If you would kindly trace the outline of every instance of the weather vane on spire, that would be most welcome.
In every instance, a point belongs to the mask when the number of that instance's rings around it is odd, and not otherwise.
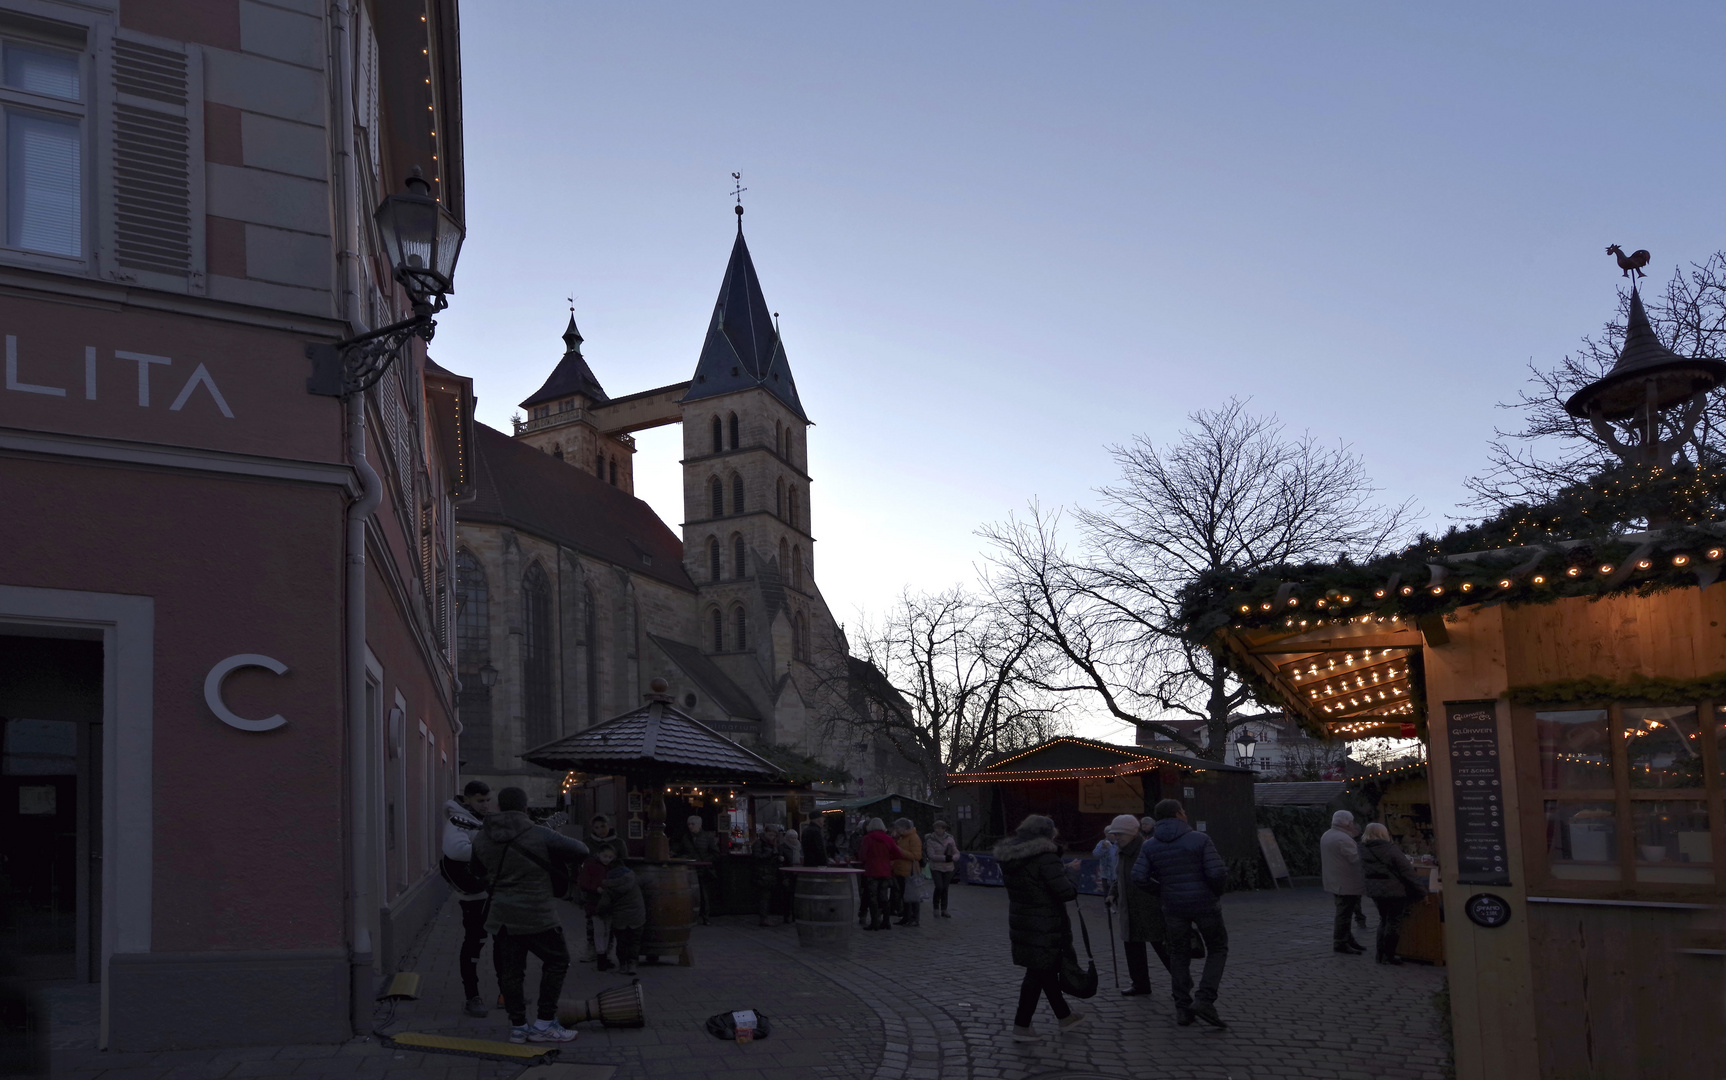
[[[1642,268],[1650,262],[1651,257],[1649,252],[1645,249],[1640,249],[1627,256],[1620,245],[1614,244],[1605,249],[1607,253],[1615,256],[1623,276],[1638,279],[1645,276]]]
[[[735,212],[737,216],[739,233],[741,232],[741,218],[744,212],[741,202],[741,194],[749,189],[741,186],[741,177],[739,172],[732,172],[731,175],[734,181],[734,187],[731,193],[736,200]]]

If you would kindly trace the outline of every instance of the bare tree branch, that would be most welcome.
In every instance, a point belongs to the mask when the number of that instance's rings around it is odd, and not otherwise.
[[[1025,519],[1012,516],[981,531],[993,545],[991,587],[995,604],[1014,613],[1052,654],[1043,690],[1090,695],[1115,717],[1168,738],[1189,750],[1220,760],[1249,691],[1204,648],[1183,637],[1178,596],[1182,587],[1207,572],[1349,556],[1372,557],[1404,540],[1414,520],[1410,505],[1383,506],[1358,457],[1346,446],[1326,447],[1309,435],[1289,437],[1276,417],[1253,415],[1235,398],[1219,409],[1195,412],[1180,439],[1163,447],[1144,437],[1112,450],[1121,474],[1117,483],[1100,489],[1101,507],[1073,512],[1079,538],[1077,552],[1070,552],[1060,537],[1060,516],[1032,504]],[[1204,721],[1200,736],[1168,721],[1183,718]]]

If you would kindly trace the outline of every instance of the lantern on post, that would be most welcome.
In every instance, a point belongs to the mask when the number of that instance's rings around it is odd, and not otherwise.
[[[1249,730],[1243,729],[1235,741],[1238,762],[1252,761],[1255,753],[1257,740]]]

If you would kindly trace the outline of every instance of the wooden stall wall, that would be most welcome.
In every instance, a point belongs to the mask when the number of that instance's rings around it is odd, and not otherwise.
[[[1674,678],[1696,678],[1726,671],[1726,585],[1705,589],[1680,589],[1648,597],[1619,597],[1597,601],[1578,599],[1504,609],[1504,654],[1510,686],[1525,686],[1595,676],[1618,682],[1634,674]]]
[[[1686,910],[1610,907],[1587,904],[1535,903],[1528,908],[1540,1057],[1542,1080],[1656,1080],[1719,1077],[1726,1069],[1720,1058],[1722,1002],[1726,1000],[1726,986],[1720,957],[1687,952],[1697,914]]]
[[[1530,1080],[1541,1076],[1535,1030],[1535,1004],[1532,985],[1523,852],[1520,830],[1507,829],[1512,885],[1487,888],[1457,884],[1453,877],[1458,858],[1444,702],[1501,698],[1506,689],[1503,607],[1463,609],[1446,627],[1449,640],[1441,646],[1427,645],[1424,651],[1431,739],[1429,758],[1438,856],[1443,875],[1443,899],[1457,1074],[1459,1080]],[[1491,930],[1470,922],[1463,907],[1470,895],[1486,890],[1507,899],[1514,914],[1509,924]],[[1502,776],[1515,776],[1516,747],[1511,736],[1509,705],[1500,700],[1498,712]],[[1519,803],[1514,784],[1504,785],[1506,821],[1517,822]]]

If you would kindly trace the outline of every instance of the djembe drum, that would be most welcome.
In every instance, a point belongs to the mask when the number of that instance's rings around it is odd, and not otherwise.
[[[568,1027],[580,1022],[598,1020],[606,1027],[625,1028],[645,1027],[645,1007],[643,990],[638,980],[627,985],[606,990],[595,997],[583,1002],[567,1001],[561,1003],[558,1012],[558,1023]]]

